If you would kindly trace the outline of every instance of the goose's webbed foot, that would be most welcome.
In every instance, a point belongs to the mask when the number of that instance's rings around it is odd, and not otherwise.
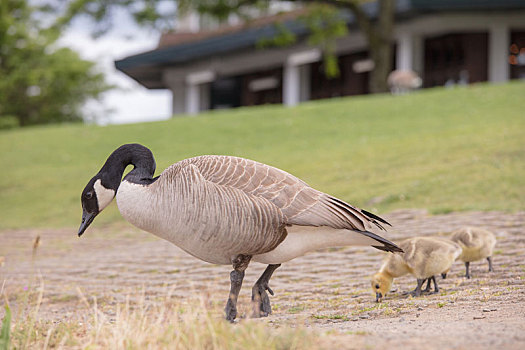
[[[417,286],[415,290],[411,292],[410,293],[411,296],[415,297],[419,297],[421,294],[421,290],[422,286],[424,283],[426,279],[417,279]]]
[[[267,295],[266,290],[273,296],[274,294],[273,290],[267,285],[257,285],[256,283],[252,289],[252,300],[254,303],[254,317],[265,317],[271,314],[271,305],[268,294]]]
[[[254,285],[252,289],[253,315],[254,318],[265,317],[272,313],[270,300],[266,291],[268,291],[273,297],[274,293],[273,291],[269,286],[269,280],[274,272],[281,264],[270,264],[266,269],[258,280]]]
[[[414,290],[410,291],[405,291],[401,293],[401,295],[406,296],[408,295],[415,296],[415,292],[416,293],[418,289],[417,286]],[[429,284],[431,282],[427,279],[423,279],[421,283],[421,288],[425,281],[428,281]],[[422,291],[425,292],[430,288],[428,283],[427,286],[425,290]],[[421,289],[420,287],[419,294],[421,294]],[[418,280],[419,282],[419,279]]]

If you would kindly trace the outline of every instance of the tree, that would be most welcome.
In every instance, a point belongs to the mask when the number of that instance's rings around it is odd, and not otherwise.
[[[30,6],[26,0],[1,0],[0,5],[0,127],[15,124],[22,126],[69,121],[82,121],[81,107],[88,98],[96,98],[110,87],[104,81],[104,75],[95,71],[95,64],[81,59],[75,51],[65,48],[57,48],[56,43],[59,33],[56,28],[44,27],[35,14],[40,10]]]
[[[308,26],[311,32],[309,39],[310,44],[321,46],[324,52],[325,71],[329,77],[338,75],[335,51],[337,38],[344,36],[348,33],[345,20],[340,11],[345,9],[354,14],[358,26],[367,39],[370,56],[374,63],[374,68],[371,73],[369,83],[369,88],[371,92],[375,93],[388,91],[387,78],[392,66],[392,40],[391,35],[393,28],[395,8],[395,0],[378,0],[378,11],[377,18],[372,18],[363,10],[362,5],[368,0],[308,0],[296,1],[292,1],[305,4],[311,8],[301,18]],[[227,19],[230,14],[235,14],[241,17],[248,17],[253,7],[264,8],[269,2],[254,0],[178,0],[183,9],[193,9],[221,20]],[[280,38],[275,38],[273,42],[286,45],[294,42],[293,33],[278,25],[280,33]]]
[[[363,10],[358,1],[349,0],[345,2],[346,6],[353,12],[360,28],[366,37],[368,42],[370,55],[375,65],[370,77],[369,86],[371,92],[388,92],[387,78],[392,66],[392,41],[391,34],[393,31],[395,8],[395,0],[378,0],[378,16],[376,22],[369,18]]]
[[[374,63],[374,67],[370,75],[369,87],[371,92],[375,93],[388,91],[387,80],[392,64],[392,35],[395,10],[395,0],[377,0],[378,8],[377,17],[372,18],[363,9],[362,4],[373,0],[287,0],[298,3],[310,8],[301,18],[309,27],[311,31],[309,42],[313,45],[318,45],[323,49],[326,74],[330,77],[338,74],[337,62],[335,53],[336,45],[336,39],[349,33],[341,10],[347,10],[355,16],[357,24],[367,40],[370,56]],[[135,20],[139,24],[165,30],[172,28],[177,11],[195,10],[199,13],[211,16],[222,21],[232,14],[236,14],[242,18],[249,19],[256,9],[263,10],[268,8],[270,1],[256,0],[72,0],[68,7],[62,8],[61,3],[56,0],[41,0],[52,12],[61,14],[55,22],[55,28],[66,25],[75,17],[83,14],[91,17],[100,25],[95,34],[102,34],[114,24],[111,20],[111,13],[117,8],[124,8]],[[296,41],[294,35],[278,23],[277,26],[281,33],[278,38],[264,40],[263,46],[270,44],[288,45]]]

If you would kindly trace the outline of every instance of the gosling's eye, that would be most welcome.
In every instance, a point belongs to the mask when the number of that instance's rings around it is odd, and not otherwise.
[[[88,192],[85,194],[85,198],[87,199],[91,199],[93,197],[93,193],[92,192]]]
[[[375,287],[377,289],[381,288],[380,287],[379,284],[376,284]]]

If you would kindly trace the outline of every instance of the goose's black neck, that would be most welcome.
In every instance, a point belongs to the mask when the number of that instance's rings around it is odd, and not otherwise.
[[[156,167],[155,161],[152,152],[147,148],[139,144],[126,144],[121,146],[110,155],[98,174],[104,187],[117,190],[119,186],[126,167],[131,164],[135,168],[127,174],[125,178],[126,181],[147,185],[154,181],[153,177]]]

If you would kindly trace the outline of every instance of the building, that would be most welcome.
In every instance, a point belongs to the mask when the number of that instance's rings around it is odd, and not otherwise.
[[[337,41],[337,51],[341,73],[339,78],[329,80],[324,76],[320,49],[307,45],[306,39],[308,30],[298,17],[302,10],[296,8],[283,13],[259,18],[248,24],[239,23],[201,31],[196,17],[187,17],[180,21],[185,29],[163,35],[157,49],[125,58],[116,62],[116,67],[146,87],[152,89],[170,89],[173,93],[173,114],[195,114],[205,110],[274,103],[294,105],[302,101],[367,93],[368,73],[372,65],[368,58],[366,42],[356,25],[352,14],[345,14],[349,29],[349,35]],[[394,42],[394,69],[413,70],[423,78],[423,87],[488,81],[497,82],[525,78],[525,0],[397,0],[396,7]],[[258,44],[264,38],[270,38],[277,33],[275,25],[277,20],[298,36],[296,44],[286,47],[259,49]],[[367,3],[367,10],[373,17],[377,10],[377,3]]]

